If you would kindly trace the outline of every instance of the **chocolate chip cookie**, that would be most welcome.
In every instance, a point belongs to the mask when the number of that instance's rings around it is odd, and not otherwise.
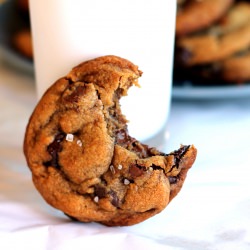
[[[250,47],[246,50],[241,52],[234,55],[224,60],[198,68],[193,68],[189,69],[189,74],[192,74],[192,76],[200,79],[200,81],[211,81],[219,80],[221,84],[244,84],[250,80]]]
[[[22,11],[25,12],[29,12],[29,0],[16,0],[17,7]]]
[[[250,47],[249,49],[237,55],[235,55],[227,59],[220,63],[220,72],[221,78],[225,81],[230,82],[243,83],[250,80]]]
[[[32,42],[31,31],[28,29],[22,29],[18,31],[17,31],[13,36],[12,42],[13,46],[17,52],[21,54],[21,55],[30,59],[33,59],[33,49]]]
[[[136,224],[162,211],[181,189],[188,171],[196,159],[196,150],[194,146],[182,146],[177,150],[168,154],[163,153],[136,140],[128,134],[127,121],[121,110],[119,101],[122,96],[126,95],[130,86],[138,84],[138,79],[142,74],[138,67],[126,60],[115,56],[104,56],[82,63],[71,70],[69,74],[55,82],[42,97],[30,118],[26,131],[24,143],[24,151],[28,165],[32,173],[34,184],[46,201],[54,207],[62,211],[70,217],[83,222],[98,222],[110,226],[123,226]]]
[[[208,27],[216,21],[220,19],[226,12],[233,3],[233,0],[201,0],[203,1],[195,0],[188,0],[184,1],[178,2],[178,9],[176,21],[176,36],[182,36],[187,35],[191,33],[196,32]]]
[[[217,61],[226,59],[234,54],[247,48],[250,46],[250,4],[245,2],[239,2],[234,5],[223,18],[220,22],[206,30],[202,33],[198,33],[194,35],[181,38],[176,41],[176,52],[175,57],[178,64],[185,66],[192,66],[196,65],[212,63]]]

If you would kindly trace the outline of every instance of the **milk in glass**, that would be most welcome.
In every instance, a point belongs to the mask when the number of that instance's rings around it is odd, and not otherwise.
[[[121,103],[123,112],[129,121],[128,127],[130,135],[144,141],[154,137],[164,129],[168,116],[170,107],[173,53],[176,6],[176,0],[93,0],[89,1],[81,0],[30,0],[30,10],[34,52],[36,82],[38,97],[40,98],[46,89],[59,78],[66,75],[73,67],[86,60],[105,55],[114,55],[125,58],[138,65],[143,74],[139,81],[141,88],[134,87],[130,88],[128,96],[122,98]]]

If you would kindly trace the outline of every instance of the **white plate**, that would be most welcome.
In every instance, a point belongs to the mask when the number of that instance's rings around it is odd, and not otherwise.
[[[17,53],[12,47],[11,44],[11,38],[13,33],[15,29],[17,29],[19,25],[22,25],[22,20],[20,20],[20,16],[19,16],[15,5],[16,1],[12,0],[9,0],[0,5],[0,41],[1,57],[9,64],[20,70],[30,73],[33,73],[33,64],[32,60],[30,60]]]
[[[231,86],[233,85],[227,86],[211,86],[213,87],[205,86],[193,86],[192,84],[188,84],[184,86],[173,86],[172,95],[173,99],[221,99],[250,98],[250,84],[239,85]]]

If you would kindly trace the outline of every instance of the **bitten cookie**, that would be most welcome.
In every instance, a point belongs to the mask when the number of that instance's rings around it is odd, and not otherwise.
[[[60,79],[48,89],[36,107],[29,121],[26,131],[24,143],[24,151],[28,165],[32,173],[34,184],[46,201],[72,218],[85,222],[95,221],[110,226],[122,226],[136,224],[162,211],[181,189],[188,171],[196,159],[196,150],[194,146],[182,146],[177,150],[168,154],[161,153],[156,149],[143,144],[128,135],[127,121],[120,108],[119,99],[127,93],[129,86],[138,85],[138,79],[142,73],[137,66],[126,60],[115,56],[104,56],[83,63],[74,68],[68,75]]]
[[[201,0],[203,1],[195,0],[188,0],[183,3],[182,4],[183,0],[179,3],[176,21],[176,35],[181,36],[196,32],[202,29],[206,28],[222,17],[233,3],[233,0]]]

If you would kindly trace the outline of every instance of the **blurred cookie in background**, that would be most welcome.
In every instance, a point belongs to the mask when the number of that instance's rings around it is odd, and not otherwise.
[[[193,79],[193,81],[207,84],[211,83],[216,84],[216,81],[222,85],[231,83],[234,84],[243,84],[250,80],[250,46],[249,48],[223,60],[210,64],[198,66],[193,67],[189,69],[181,70],[185,75],[187,77]],[[176,70],[176,74],[180,75],[182,73],[177,71]]]
[[[233,54],[246,48],[250,45],[250,4],[246,3],[239,3],[234,5],[221,20],[202,32],[204,33],[197,33],[193,35],[186,36],[181,38],[176,41],[176,56],[179,61],[177,62],[185,66],[193,66],[193,65],[210,63],[215,61],[222,60]]]
[[[28,0],[16,0],[15,5],[17,14],[19,19],[20,25],[16,27],[12,34],[12,36],[11,43],[16,52],[25,57],[31,60],[33,60],[33,55],[32,40],[30,24],[29,13],[29,5]]]
[[[13,42],[13,46],[14,46],[16,50],[24,56],[30,59],[33,59],[33,53],[32,42],[31,33],[29,29],[24,29],[19,31],[18,31],[14,34],[12,42]]]
[[[17,0],[17,5],[20,10],[27,13],[28,15],[29,9],[29,1],[27,0]]]
[[[198,31],[191,34],[180,36],[179,38],[176,32],[176,41],[174,63],[174,80],[188,80],[200,84],[235,84],[246,82],[250,80],[250,1],[235,1],[233,4],[219,20],[204,29]],[[205,0],[201,2],[206,2]]]
[[[221,76],[223,80],[230,82],[242,83],[250,80],[250,47],[249,49],[227,59],[223,62],[221,64]]]
[[[232,6],[234,0],[188,0],[184,1],[178,1],[178,8],[176,22],[176,36],[183,36],[191,33],[196,32],[208,27],[223,16],[228,9]]]

